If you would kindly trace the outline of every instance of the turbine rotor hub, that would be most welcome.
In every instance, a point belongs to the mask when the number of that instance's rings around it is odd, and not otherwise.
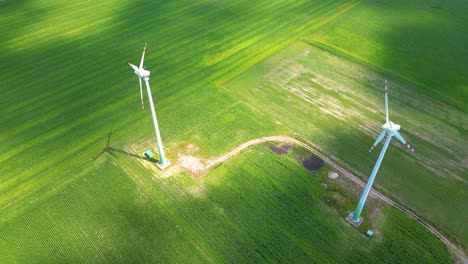
[[[389,123],[386,123],[382,125],[382,129],[384,130],[393,131],[398,131],[400,129],[400,125],[394,123],[390,121]]]
[[[135,71],[135,74],[141,78],[143,78],[148,77],[148,79],[150,75],[150,71],[143,69],[139,69]]]

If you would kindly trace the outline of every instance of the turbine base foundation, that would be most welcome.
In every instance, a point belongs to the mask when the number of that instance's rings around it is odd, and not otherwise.
[[[355,223],[352,219],[354,214],[354,211],[352,212],[345,218],[348,223],[349,223],[356,228],[357,228],[361,225],[364,220],[362,217],[359,217],[358,221],[356,222]]]
[[[162,164],[158,162],[155,164],[157,165],[159,169],[163,170],[172,164],[171,163],[169,160],[165,160],[167,161],[163,164]]]

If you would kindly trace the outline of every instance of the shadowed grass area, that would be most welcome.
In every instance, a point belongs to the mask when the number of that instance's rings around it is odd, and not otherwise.
[[[468,30],[466,26],[468,10],[465,1],[364,1],[358,6],[314,33],[309,39],[331,49],[343,52],[390,74],[406,79],[419,86],[423,93],[431,95],[456,107],[466,112],[468,73],[468,66],[466,62],[468,55]]]

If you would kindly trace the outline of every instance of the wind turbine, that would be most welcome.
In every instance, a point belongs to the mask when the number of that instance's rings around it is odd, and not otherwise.
[[[367,184],[356,208],[354,212],[351,212],[349,216],[345,219],[349,222],[354,226],[357,227],[363,222],[363,218],[359,216],[361,213],[369,193],[375,178],[385,154],[391,140],[394,136],[403,144],[414,153],[414,150],[404,138],[400,134],[398,131],[400,129],[400,125],[392,123],[389,118],[388,103],[387,92],[388,94],[387,80],[385,80],[385,87],[384,91],[385,95],[385,106],[386,122],[382,126],[382,130],[383,130],[369,150],[370,153],[378,143],[379,144],[386,135],[387,137],[383,147],[375,165],[372,172]]]
[[[128,61],[129,66],[133,69],[135,74],[137,75],[139,79],[140,91],[140,95],[142,107],[144,109],[143,99],[142,82],[142,78],[145,83],[147,90],[150,108],[152,115],[158,150],[159,156],[159,162],[156,164],[162,169],[163,169],[170,165],[170,161],[166,159],[164,152],[161,138],[158,124],[155,111],[151,92],[149,82],[150,71],[143,69],[144,62],[144,58],[146,50],[147,45],[145,44],[139,67],[136,66],[129,62]]]

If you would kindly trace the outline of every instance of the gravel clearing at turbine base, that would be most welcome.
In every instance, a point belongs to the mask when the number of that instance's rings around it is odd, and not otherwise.
[[[205,170],[205,166],[198,157],[191,156],[179,154],[179,163],[181,167],[189,171],[194,172],[198,172],[203,170],[204,168]]]

